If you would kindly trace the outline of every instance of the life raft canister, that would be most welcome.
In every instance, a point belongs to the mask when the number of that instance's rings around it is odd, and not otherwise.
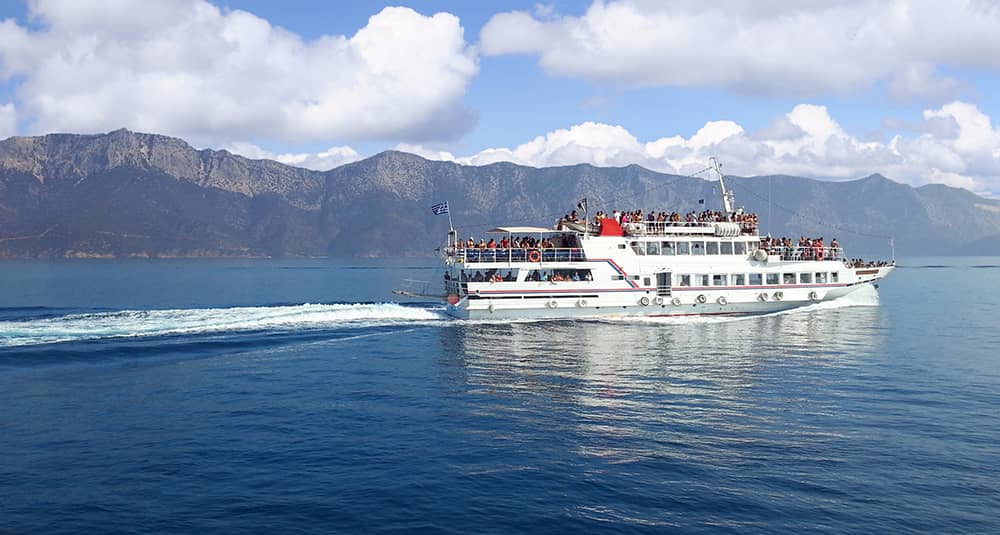
[[[527,257],[528,261],[533,262],[539,262],[541,259],[541,254],[537,249],[533,249],[529,251]]]

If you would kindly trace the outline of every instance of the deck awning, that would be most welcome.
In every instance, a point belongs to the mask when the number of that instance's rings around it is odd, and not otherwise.
[[[511,227],[499,227],[486,231],[486,233],[493,234],[528,234],[551,233],[562,233],[566,231],[558,231],[550,228],[519,226],[515,226]]]

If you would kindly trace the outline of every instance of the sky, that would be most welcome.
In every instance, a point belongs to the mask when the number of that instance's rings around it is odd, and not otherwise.
[[[417,1],[389,5],[366,1],[270,0],[5,0],[0,3],[0,138],[57,132],[98,133],[122,128],[181,137],[198,148],[211,148],[323,170],[394,148],[430,158],[477,165],[502,161],[538,166],[590,163],[603,166],[638,165],[683,175],[702,169],[713,155],[734,175],[788,174],[833,180],[855,179],[875,173],[915,186],[938,182],[1000,199],[1000,2],[981,0],[621,0],[533,2]]]

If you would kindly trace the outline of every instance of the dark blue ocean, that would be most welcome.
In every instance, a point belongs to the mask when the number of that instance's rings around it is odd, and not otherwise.
[[[389,292],[404,279],[437,280],[440,271],[423,261],[235,260],[5,262],[0,265],[0,533],[401,532],[437,533],[668,532],[859,532],[1000,533],[1000,258],[907,258],[878,291],[794,312],[742,319],[625,321],[462,322],[446,319],[436,303],[402,300]]]

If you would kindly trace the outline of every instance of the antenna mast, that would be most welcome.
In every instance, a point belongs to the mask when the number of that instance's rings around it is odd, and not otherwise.
[[[732,191],[727,189],[724,180],[724,175],[721,170],[721,165],[714,156],[710,158],[712,164],[712,167],[718,176],[720,185],[723,205],[727,221],[731,218],[731,215],[734,211],[734,196]]]

